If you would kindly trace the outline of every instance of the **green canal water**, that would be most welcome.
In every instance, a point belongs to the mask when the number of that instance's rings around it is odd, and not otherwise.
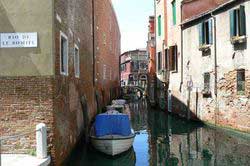
[[[90,145],[78,145],[77,147],[65,164],[71,166],[152,166],[250,166],[250,139],[248,135],[244,135],[219,129],[215,129],[198,123],[188,122],[175,116],[169,115],[159,110],[155,110],[148,107],[146,102],[130,103],[131,117],[132,125],[137,134],[132,148],[128,151],[114,158],[110,157],[98,152]]]

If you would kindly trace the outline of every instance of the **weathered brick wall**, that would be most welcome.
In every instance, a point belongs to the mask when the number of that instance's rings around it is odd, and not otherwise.
[[[101,96],[101,102],[100,100],[101,108],[109,103],[111,98],[115,98],[119,96],[117,92],[119,88],[120,83],[119,78],[119,66],[120,44],[120,31],[118,23],[115,12],[113,8],[111,0],[94,0],[95,10],[95,52],[96,58],[95,60],[96,64],[95,68],[96,70],[95,74],[96,80],[96,87],[98,92]]]
[[[85,1],[77,0],[72,1],[70,0],[56,0],[55,3],[55,56],[55,83],[54,102],[55,100],[54,109],[54,114],[55,120],[54,127],[55,137],[53,158],[56,165],[60,165],[62,162],[69,154],[82,134],[87,134],[90,122],[95,114],[96,107],[93,80],[93,46],[92,21],[92,1],[90,0]],[[69,74],[66,76],[60,74],[60,30],[68,37],[69,47],[69,56],[68,65]],[[80,61],[80,78],[75,78],[74,65],[74,47],[75,43],[79,47]],[[87,102],[84,107],[82,105],[82,98],[85,98]],[[56,18],[58,15],[60,19]]]
[[[219,11],[215,16],[216,20],[213,24],[213,27],[216,26],[216,45],[215,42],[208,48],[211,50],[206,53],[199,50],[199,37],[198,24],[208,19],[195,21],[183,27],[183,88],[181,96],[177,99],[189,107],[194,118],[213,124],[220,126],[227,127],[247,132],[250,132],[249,113],[249,93],[250,89],[249,80],[250,75],[249,72],[249,42],[238,44],[232,44],[230,40],[230,11],[235,8],[239,8],[240,4],[245,6],[246,21],[250,17],[248,9],[250,5],[249,1],[241,2],[243,1],[237,1],[237,2],[227,6]],[[239,95],[237,92],[237,70],[242,69],[246,71],[245,75],[246,79],[246,93]],[[204,88],[204,73],[210,73],[210,86],[209,90],[212,95],[203,96],[202,92]],[[188,105],[188,93],[187,82],[192,80],[193,86],[190,96],[190,105]],[[246,24],[246,28],[249,28],[249,24]],[[215,71],[215,62],[217,62]],[[215,18],[209,18],[213,20]],[[173,82],[174,84],[178,82]]]
[[[218,86],[219,92],[218,97],[219,105],[219,109],[217,114],[216,115],[218,119],[216,123],[220,125],[238,129],[241,130],[250,132],[250,125],[249,118],[250,112],[249,114],[250,103],[249,99],[250,95],[250,73],[247,69],[245,74],[246,78],[245,86],[246,90],[244,95],[239,95],[237,92],[237,71],[235,70],[224,74],[224,78],[220,79]]]
[[[50,150],[53,137],[52,127],[53,121],[53,79],[51,76],[47,76],[42,77],[38,76],[27,76],[23,77],[0,77],[0,136],[10,136],[33,132],[27,135],[3,141],[1,149],[3,153],[28,153],[35,150],[35,129],[36,125],[40,123],[45,123],[47,126],[49,131],[48,138],[49,148]]]

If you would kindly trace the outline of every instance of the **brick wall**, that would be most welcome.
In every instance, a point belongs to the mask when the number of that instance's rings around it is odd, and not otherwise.
[[[30,76],[25,77],[0,77],[0,136],[10,136],[24,133],[33,131],[33,133],[27,135],[2,142],[2,152],[7,153],[28,153],[35,150],[35,126],[39,123],[45,123],[49,130],[49,136],[48,140],[50,149],[52,144],[53,136],[52,130],[53,118],[52,109],[53,111],[53,78],[49,76],[48,77]]]
[[[54,116],[55,120],[54,124],[55,140],[54,144],[55,150],[53,157],[57,160],[54,161],[56,165],[61,165],[62,162],[69,154],[82,134],[88,134],[88,129],[90,126],[90,122],[96,113],[96,109],[95,94],[93,82],[93,45],[92,22],[92,0],[82,1],[76,0],[78,1],[64,0],[66,1],[56,0],[55,3],[55,16],[58,15],[61,19],[61,20],[55,17],[55,36],[54,40],[55,44],[55,80],[54,103]],[[69,71],[67,76],[60,74],[60,31],[64,33],[68,38],[69,45],[68,48],[69,51],[68,70]],[[79,47],[80,65],[80,77],[76,79],[74,68],[74,47],[75,43]]]
[[[96,58],[95,60],[96,64],[95,68],[96,86],[98,93],[101,97],[101,101],[99,101],[102,107],[110,103],[110,99],[118,97],[118,91],[120,83],[119,76],[119,66],[120,44],[120,31],[115,12],[113,8],[111,0],[94,0],[95,8],[95,52]]]

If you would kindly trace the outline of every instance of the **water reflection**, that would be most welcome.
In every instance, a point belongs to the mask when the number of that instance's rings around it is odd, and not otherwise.
[[[188,122],[173,116],[168,115],[162,111],[154,110],[149,110],[141,103],[135,103],[136,107],[132,106],[131,109],[133,117],[132,119],[133,127],[137,130],[145,129],[146,125],[146,131],[138,132],[139,136],[136,137],[135,144],[137,139],[143,137],[149,141],[140,145],[136,144],[134,146],[137,158],[136,165],[141,165],[140,160],[145,161],[145,154],[142,155],[137,153],[137,147],[148,145],[148,156],[146,165],[169,165],[173,166],[177,165],[190,166],[235,166],[233,165],[242,166],[249,165],[250,157],[250,140],[249,135],[242,135],[230,133],[223,130],[213,129],[194,122]]]
[[[95,150],[92,146],[88,145],[89,146],[80,145],[79,146],[73,153],[70,158],[64,165],[67,166],[134,166],[136,161],[136,157],[134,149],[132,148],[128,151],[121,154],[115,157],[109,156],[101,153]]]
[[[137,134],[133,147],[131,150],[115,158],[112,158],[102,154],[93,149],[90,145],[79,145],[69,160],[66,165],[81,166],[81,165],[94,166],[131,166],[135,165],[140,166],[163,166],[161,165],[168,166],[248,166],[250,159],[250,139],[249,135],[241,135],[228,132],[218,129],[213,129],[200,124],[186,121],[173,116],[168,115],[162,111],[150,109],[147,105],[146,101],[135,103],[130,103],[131,117],[132,125]]]

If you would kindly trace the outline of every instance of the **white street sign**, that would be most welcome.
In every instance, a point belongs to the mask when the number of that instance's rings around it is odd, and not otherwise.
[[[37,47],[38,45],[38,37],[37,32],[32,32],[34,33],[1,33],[0,36],[0,48],[28,48]]]

